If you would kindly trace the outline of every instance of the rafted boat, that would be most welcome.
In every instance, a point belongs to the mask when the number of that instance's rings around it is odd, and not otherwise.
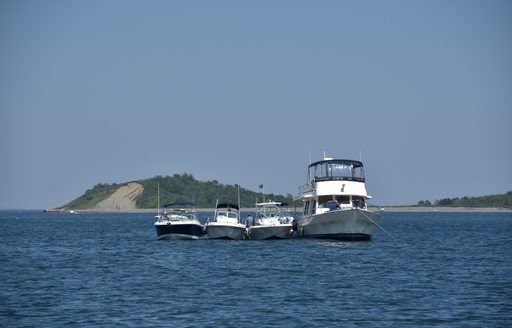
[[[300,187],[300,196],[304,202],[303,215],[296,223],[297,235],[303,237],[309,237],[348,240],[369,240],[378,225],[379,214],[368,210],[366,200],[371,198],[366,191],[363,165],[361,161],[325,158],[308,166],[307,184]]]
[[[240,222],[239,206],[234,204],[226,203],[217,204],[213,218],[209,219],[205,226],[206,233],[209,239],[230,239],[239,240],[245,238],[246,234],[246,226]]]
[[[293,217],[289,216],[283,209],[283,203],[269,201],[256,204],[256,213],[253,225],[248,228],[248,237],[254,240],[279,239],[285,239],[290,238],[292,231],[292,225]]]
[[[155,216],[155,221],[154,225],[157,233],[158,239],[199,239],[203,234],[203,229],[201,224],[197,219],[196,213],[194,209],[194,204],[189,202],[180,202],[176,203],[171,203],[164,205],[164,212]]]

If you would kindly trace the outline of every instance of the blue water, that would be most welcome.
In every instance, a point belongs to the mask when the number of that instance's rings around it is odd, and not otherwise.
[[[342,242],[319,240],[249,241],[202,240],[194,241],[158,241],[153,226],[153,213],[121,214],[55,214],[25,211],[0,211],[0,327],[163,327],[280,327],[512,327],[512,213],[385,213],[380,224],[388,233],[379,229],[370,242]]]

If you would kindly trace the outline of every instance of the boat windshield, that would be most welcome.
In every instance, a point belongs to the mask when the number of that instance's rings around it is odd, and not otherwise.
[[[222,211],[218,211],[217,214],[218,217],[223,217],[236,218],[238,217],[237,212],[233,212],[229,211],[230,212]]]
[[[270,218],[276,216],[281,216],[280,213],[280,209],[276,206],[272,206],[274,207],[263,207],[257,210],[257,217],[266,217]]]

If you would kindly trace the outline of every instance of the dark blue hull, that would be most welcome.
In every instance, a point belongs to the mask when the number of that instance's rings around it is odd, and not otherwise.
[[[203,236],[204,232],[202,226],[197,224],[167,224],[163,225],[154,225],[157,233],[158,239],[198,239]]]

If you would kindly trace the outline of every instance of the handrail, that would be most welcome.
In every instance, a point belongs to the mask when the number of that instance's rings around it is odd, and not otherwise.
[[[313,181],[315,182],[334,181],[348,181],[365,182],[365,178],[363,177],[351,177],[339,176],[335,176],[333,177],[315,177]]]
[[[304,193],[312,192],[314,189],[312,185],[306,184],[305,185],[299,186],[299,195],[306,194]]]

